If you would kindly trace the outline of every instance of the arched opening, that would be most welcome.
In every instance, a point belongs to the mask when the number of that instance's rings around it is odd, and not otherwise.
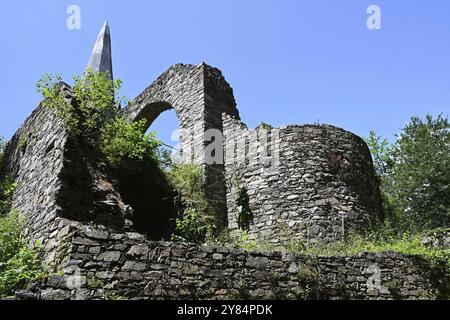
[[[145,233],[153,240],[169,240],[175,228],[175,223],[178,212],[174,202],[175,195],[160,164],[149,161],[130,161],[123,164],[119,171],[119,187],[121,195],[126,203],[132,207],[133,211],[129,218],[133,224],[133,229],[141,233]],[[179,124],[176,112],[169,103],[162,102],[158,103],[151,103],[144,107],[134,120],[146,119],[146,132],[155,131],[158,137],[164,143],[160,151],[170,152],[179,150],[179,144],[176,140]]]
[[[148,129],[159,116],[165,111],[173,109],[173,108],[169,103],[165,102],[155,102],[146,105],[142,108],[135,118],[134,121],[138,121],[144,119],[147,121],[146,128]]]
[[[147,133],[151,132],[155,132],[158,139],[163,143],[159,150],[164,166],[170,161],[178,161],[180,157],[181,150],[180,137],[180,127],[178,117],[175,110],[172,108],[162,112],[151,124],[147,130]]]

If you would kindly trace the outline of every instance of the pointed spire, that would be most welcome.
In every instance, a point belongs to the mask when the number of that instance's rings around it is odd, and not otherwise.
[[[113,77],[112,62],[111,45],[110,30],[107,19],[106,20],[98,36],[97,40],[93,49],[91,57],[88,66],[90,68],[95,72],[108,72],[111,80]]]

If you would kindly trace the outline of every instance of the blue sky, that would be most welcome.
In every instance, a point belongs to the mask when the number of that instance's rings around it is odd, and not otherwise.
[[[109,19],[112,36],[114,75],[124,81],[123,95],[133,99],[173,63],[197,63],[203,61],[221,69],[233,89],[243,119],[251,128],[264,121],[275,126],[318,122],[336,125],[366,137],[371,128],[390,138],[414,115],[448,113],[450,102],[450,2],[446,0],[383,1],[379,0],[320,0],[298,1],[230,0],[224,1],[198,0],[130,1],[82,0],[50,0],[30,1],[2,1],[0,12],[0,59],[2,75],[0,79],[0,135],[9,138],[41,100],[34,86],[43,73],[61,73],[67,82],[84,70],[97,35],[105,19]],[[159,131],[163,140],[168,142],[170,134],[178,125],[174,113],[162,114],[151,129]],[[382,30],[367,30],[367,6],[377,4],[382,11]],[[67,7],[73,3],[81,8],[81,30],[70,30],[66,27]]]

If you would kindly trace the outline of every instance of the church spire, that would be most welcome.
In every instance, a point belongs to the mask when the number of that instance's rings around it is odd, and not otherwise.
[[[96,42],[94,46],[88,66],[92,71],[97,72],[108,72],[110,78],[112,81],[113,77],[112,60],[111,48],[110,27],[109,29],[108,21],[106,20],[99,34]]]

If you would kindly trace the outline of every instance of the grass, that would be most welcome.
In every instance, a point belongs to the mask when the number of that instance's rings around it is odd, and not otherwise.
[[[314,256],[353,256],[362,253],[371,253],[394,252],[407,255],[415,256],[419,256],[424,258],[446,262],[450,269],[450,249],[441,247],[432,247],[424,243],[425,234],[419,234],[411,235],[405,233],[402,237],[397,237],[390,235],[385,235],[378,233],[373,233],[364,237],[356,235],[348,237],[347,239],[328,244],[307,244],[306,242],[298,240],[290,240],[280,244],[274,244],[267,241],[260,241],[250,240],[247,232],[243,232],[238,236],[222,245],[248,251],[281,252],[293,252],[299,254]],[[440,233],[449,232],[448,228],[447,230],[439,230]]]

